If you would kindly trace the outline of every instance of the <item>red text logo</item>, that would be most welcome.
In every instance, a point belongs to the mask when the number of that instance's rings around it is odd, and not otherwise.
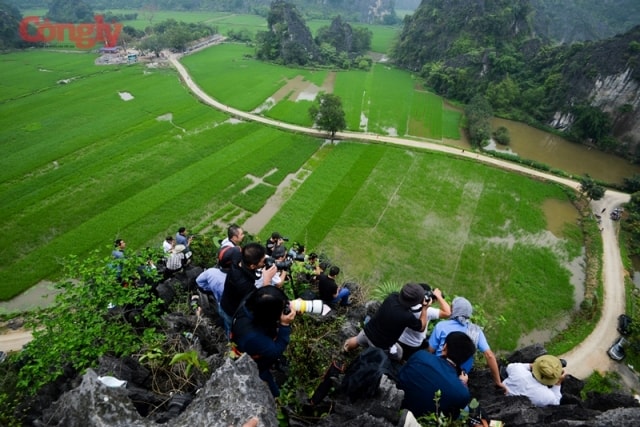
[[[123,26],[118,23],[105,23],[103,16],[97,14],[94,18],[96,23],[73,24],[63,23],[53,23],[46,18],[43,22],[40,17],[34,16],[25,17],[20,23],[19,33],[23,40],[30,42],[47,42],[56,41],[63,42],[67,40],[64,36],[68,35],[68,39],[74,43],[76,47],[85,49],[94,47],[96,43],[104,43],[105,47],[115,47]]]

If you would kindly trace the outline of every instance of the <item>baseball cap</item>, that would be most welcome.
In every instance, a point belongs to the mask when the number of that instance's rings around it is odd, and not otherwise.
[[[424,299],[425,292],[423,288],[419,285],[415,283],[409,283],[404,285],[400,292],[399,299],[401,304],[409,308],[417,304],[420,304]]]

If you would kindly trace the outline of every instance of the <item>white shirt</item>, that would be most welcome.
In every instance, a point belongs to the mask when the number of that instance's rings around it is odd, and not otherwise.
[[[561,385],[554,385],[549,387],[541,383],[533,376],[530,364],[520,363],[512,363],[507,366],[508,377],[502,382],[508,389],[507,396],[527,396],[534,406],[541,407],[552,405],[560,405],[561,396]]]
[[[164,240],[162,245],[163,247],[164,252],[167,253],[172,249],[173,245],[169,242],[165,240]]]
[[[427,307],[427,323],[425,327],[424,331],[419,331],[408,328],[406,328],[398,340],[398,341],[411,347],[419,347],[426,338],[428,327],[429,321],[438,319],[440,315],[440,309],[432,307]],[[421,309],[419,311],[413,311],[415,307],[421,307],[421,304],[411,308],[417,318],[419,318],[421,313]]]

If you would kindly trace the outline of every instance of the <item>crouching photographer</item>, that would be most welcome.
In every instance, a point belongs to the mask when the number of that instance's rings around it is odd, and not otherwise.
[[[440,289],[433,289],[426,283],[419,284],[424,290],[424,302],[427,306],[427,313],[426,326],[423,331],[417,331],[406,327],[398,341],[403,350],[403,360],[408,360],[413,354],[419,350],[428,348],[428,328],[430,320],[445,319],[450,317],[451,313],[451,308],[449,304],[445,299]],[[410,308],[417,319],[421,314],[422,304],[416,304]],[[434,303],[438,305],[438,308],[432,306]]]
[[[288,298],[281,289],[271,286],[265,286],[255,291],[241,304],[234,317],[232,326],[231,339],[235,354],[247,353],[257,362],[260,378],[267,383],[271,392],[274,397],[279,396],[279,388],[271,372],[272,368],[281,357],[286,349],[290,339],[291,329],[290,325],[296,314],[296,310],[290,310]]]

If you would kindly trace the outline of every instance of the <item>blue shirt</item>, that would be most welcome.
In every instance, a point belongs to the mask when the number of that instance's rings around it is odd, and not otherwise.
[[[448,334],[452,332],[458,331],[466,333],[472,340],[479,351],[483,353],[490,349],[489,345],[483,332],[479,327],[471,322],[463,324],[454,319],[449,319],[449,320],[439,321],[435,326],[429,339],[429,346],[435,350],[435,355],[439,357],[442,353],[442,349],[445,343],[445,339]],[[460,366],[460,368],[468,372],[473,368],[473,357],[472,357]]]
[[[410,410],[416,418],[436,411],[434,398],[437,391],[440,390],[439,411],[456,419],[461,411],[470,401],[471,397],[467,388],[460,380],[454,367],[442,358],[434,355],[425,350],[420,350],[410,357],[406,363],[401,368],[398,375],[398,384],[405,394],[402,406]]]
[[[224,286],[226,278],[226,273],[217,268],[210,268],[205,270],[197,276],[196,281],[198,287],[204,290],[212,293],[218,302],[220,302],[224,290]]]

